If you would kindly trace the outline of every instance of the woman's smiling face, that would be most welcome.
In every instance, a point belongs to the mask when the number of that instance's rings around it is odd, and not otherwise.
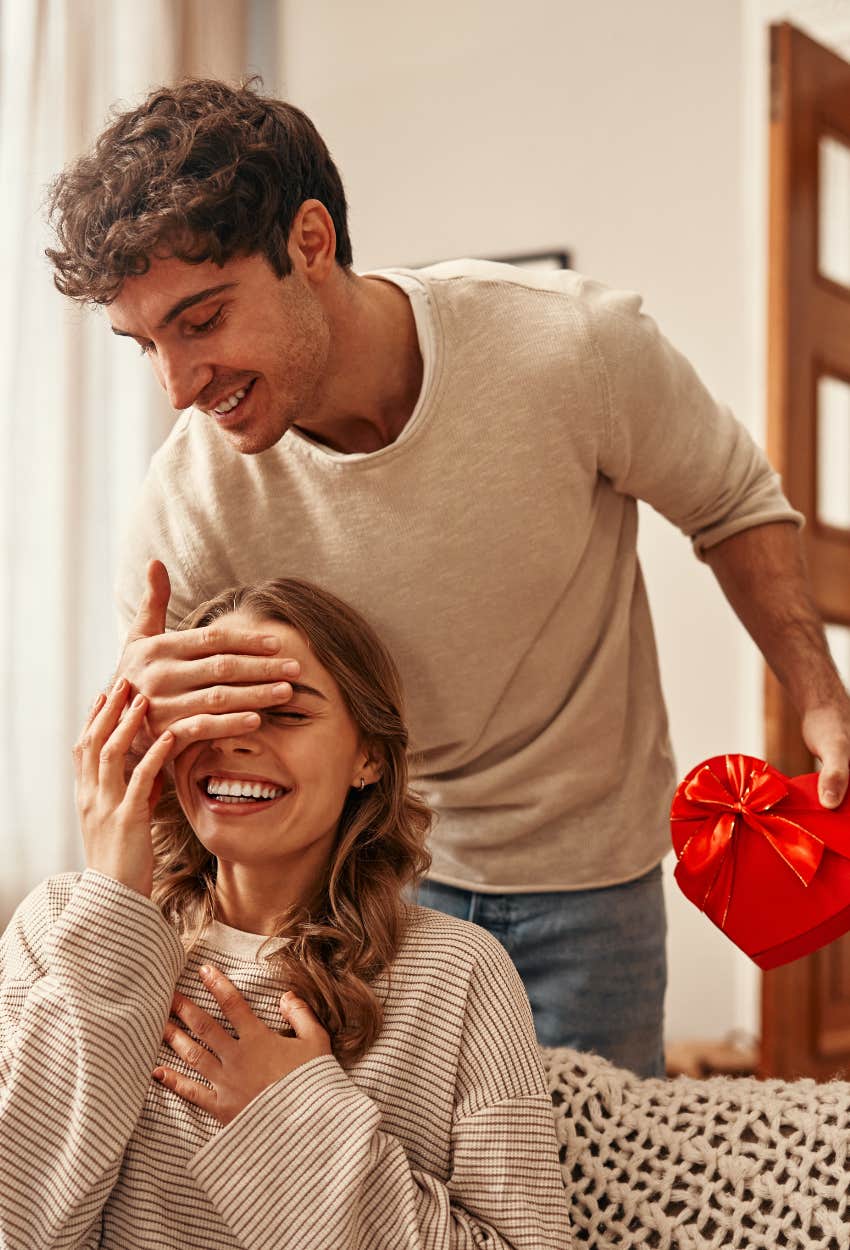
[[[174,760],[174,778],[179,801],[200,842],[222,862],[259,865],[309,860],[319,872],[330,858],[342,809],[351,787],[358,785],[361,776],[369,785],[378,775],[334,679],[316,658],[304,636],[292,626],[235,611],[220,619],[229,625],[253,629],[258,625],[281,639],[282,653],[297,659],[302,667],[290,702],[261,712],[260,727],[244,735],[193,743]]]

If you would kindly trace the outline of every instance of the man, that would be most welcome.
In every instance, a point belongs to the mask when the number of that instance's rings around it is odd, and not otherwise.
[[[640,310],[640,300],[571,274],[541,276],[472,261],[362,276],[353,273],[342,184],[321,137],[298,109],[220,83],[200,81],[161,91],[117,119],[53,187],[56,283],[70,297],[104,304],[114,333],[136,339],[182,418],[151,464],[120,574],[117,603],[130,632],[120,671],[151,699],[154,731],[179,714],[206,715],[204,732],[233,732],[233,722],[208,717],[283,701],[290,690],[285,656],[260,657],[260,639],[163,634],[194,604],[227,585],[287,574],[312,579],[352,602],[371,620],[396,656],[407,690],[417,784],[438,811],[432,875],[421,900],[484,924],[503,941],[525,979],[541,1042],[595,1049],[642,1073],[663,1071],[664,918],[659,863],[668,846],[667,814],[674,778],[648,606],[636,554],[637,498],[646,499],[687,532],[797,705],[809,749],[822,759],[821,798],[835,806],[847,786],[850,711],[810,598],[794,514],[762,454]],[[223,643],[233,658],[225,664],[207,658]]]

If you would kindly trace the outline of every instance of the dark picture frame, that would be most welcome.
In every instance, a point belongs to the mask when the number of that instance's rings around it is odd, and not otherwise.
[[[540,270],[565,270],[571,268],[571,256],[567,250],[555,248],[520,254],[478,257],[472,257],[468,256],[451,258],[441,257],[441,261],[452,259],[478,259],[525,268]],[[440,262],[431,260],[426,262],[420,262],[411,268],[425,268]]]
[[[565,250],[549,250],[543,251],[511,255],[490,256],[484,259],[526,268],[547,270],[570,269],[571,265],[570,254]]]

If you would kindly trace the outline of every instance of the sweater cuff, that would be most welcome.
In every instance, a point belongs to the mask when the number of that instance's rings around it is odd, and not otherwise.
[[[805,521],[804,515],[796,510],[789,509],[781,511],[775,508],[766,508],[747,516],[741,517],[708,527],[693,535],[691,539],[694,551],[698,558],[705,562],[707,552],[713,547],[733,536],[746,530],[767,524],[792,522],[797,528],[803,528]]]
[[[332,1192],[332,1180],[346,1164],[337,1155],[336,1145],[347,1155],[377,1130],[382,1115],[377,1105],[352,1081],[332,1055],[323,1055],[302,1065],[263,1091],[191,1159],[187,1168],[208,1195],[230,1228],[250,1246],[258,1230],[295,1224],[304,1218],[304,1206],[309,1204],[311,1222],[321,1223],[323,1201],[334,1200],[325,1187],[315,1184],[326,1176]],[[280,1184],[285,1175],[289,1184]]]
[[[130,997],[156,1001],[172,994],[177,979],[186,961],[186,953],[176,933],[150,899],[112,878],[95,870],[87,869],[82,875],[68,903],[51,929],[47,939],[47,950],[53,965],[59,969],[66,967],[73,971],[75,984],[85,984],[91,992],[120,1000]]]

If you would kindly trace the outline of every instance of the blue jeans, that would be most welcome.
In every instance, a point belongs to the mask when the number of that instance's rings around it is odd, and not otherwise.
[[[426,880],[418,887],[416,902],[484,927],[502,943],[521,975],[532,1007],[538,1040],[544,1046],[567,1046],[584,1051],[593,1051],[643,1076],[664,1076],[663,1037],[663,1004],[666,985],[666,922],[660,865],[638,879],[611,887],[565,892],[493,894],[477,893]]]

